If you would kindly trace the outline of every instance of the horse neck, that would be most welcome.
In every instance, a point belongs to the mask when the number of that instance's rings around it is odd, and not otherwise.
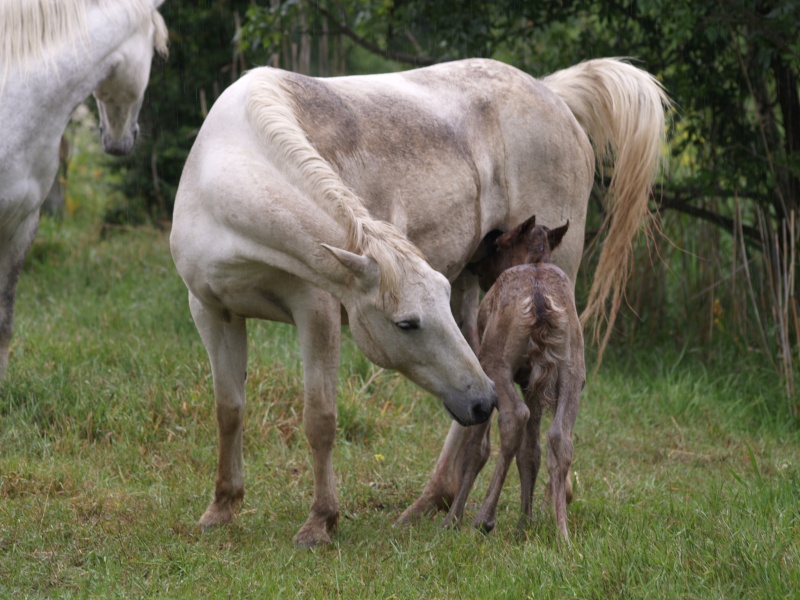
[[[36,135],[31,137],[57,144],[75,108],[88,97],[119,63],[120,57],[116,52],[121,45],[135,31],[135,25],[123,16],[116,18],[108,9],[90,3],[87,7],[86,35],[79,33],[73,41],[64,43],[48,52],[50,58],[12,73],[11,78],[21,80],[22,85],[14,85],[12,81],[7,81],[2,99],[18,117],[24,116],[34,129]],[[14,87],[19,92],[14,96]],[[30,101],[33,96],[37,101]]]

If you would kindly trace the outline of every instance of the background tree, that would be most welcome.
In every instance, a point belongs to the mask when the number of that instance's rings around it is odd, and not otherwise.
[[[656,249],[668,267],[634,279],[629,299],[638,316],[619,324],[632,330],[644,325],[681,338],[685,330],[699,332],[701,342],[723,334],[745,351],[754,345],[770,355],[792,390],[793,365],[799,361],[796,260],[800,237],[800,89],[800,4],[795,0],[712,0],[666,3],[656,0],[543,0],[535,3],[516,0],[196,0],[164,3],[163,12],[171,31],[172,47],[170,61],[155,66],[143,116],[145,141],[127,166],[126,190],[135,200],[121,211],[128,218],[137,212],[167,219],[184,160],[208,105],[246,67],[269,64],[307,74],[323,76],[397,70],[471,56],[493,57],[540,76],[586,59],[604,56],[628,56],[662,81],[675,102],[669,174],[660,184],[652,203],[656,224],[687,252],[671,257],[663,247]],[[593,201],[589,224],[602,222],[601,203]],[[678,265],[682,265],[679,282],[669,280]],[[597,180],[598,198],[605,182]]]
[[[128,202],[111,206],[106,217],[107,222],[141,222],[149,219],[157,221],[171,217],[174,197],[185,160],[206,113],[216,98],[229,84],[237,79],[246,66],[244,59],[235,42],[240,16],[244,15],[250,4],[247,0],[181,0],[165,2],[160,9],[170,31],[170,54],[167,61],[155,59],[140,119],[141,132],[136,152],[124,160],[115,160],[112,164],[122,172],[121,188]]]

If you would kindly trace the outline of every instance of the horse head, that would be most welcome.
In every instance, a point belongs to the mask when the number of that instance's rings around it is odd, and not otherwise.
[[[489,418],[496,402],[495,386],[485,374],[454,320],[450,307],[450,285],[445,277],[431,268],[423,258],[406,256],[404,276],[398,277],[390,299],[381,285],[382,271],[377,262],[368,256],[324,245],[350,274],[339,297],[347,312],[351,332],[358,346],[371,361],[382,367],[398,370],[419,386],[440,398],[449,414],[462,425],[482,423]]]
[[[152,0],[150,10],[133,29],[132,33],[114,51],[111,72],[98,86],[93,93],[97,103],[100,120],[101,144],[107,153],[115,155],[125,155],[131,151],[139,132],[138,117],[149,78],[150,70],[154,49],[164,56],[167,51],[167,32],[165,23],[157,10],[164,0]]]

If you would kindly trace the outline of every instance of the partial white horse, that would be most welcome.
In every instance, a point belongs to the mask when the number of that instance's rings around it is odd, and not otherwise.
[[[10,347],[17,282],[23,261],[37,230],[40,209],[57,171],[60,140],[74,109],[93,92],[100,112],[101,141],[106,152],[119,155],[131,151],[138,132],[137,119],[149,75],[154,48],[162,54],[166,53],[167,29],[157,9],[162,0],[5,0],[0,5],[0,382],[5,375]]]
[[[224,92],[209,114],[188,157],[176,197],[171,243],[175,265],[188,287],[191,311],[211,361],[219,432],[219,452],[215,498],[200,520],[203,527],[229,522],[243,496],[242,441],[247,360],[246,318],[261,318],[293,323],[298,329],[304,368],[304,424],[313,456],[314,498],[310,515],[294,539],[302,546],[328,542],[339,516],[332,461],[336,422],[336,385],[341,324],[347,319],[357,345],[378,365],[397,369],[441,399],[455,421],[431,483],[403,519],[448,505],[458,488],[458,475],[452,467],[468,425],[486,421],[496,395],[458,326],[474,341],[476,335],[477,283],[464,269],[490,232],[504,231],[535,213],[545,225],[570,221],[570,230],[553,259],[574,279],[583,251],[583,231],[596,160],[589,135],[602,162],[608,153],[615,155],[609,237],[600,262],[600,277],[612,277],[612,295],[623,281],[629,243],[646,211],[647,198],[660,158],[667,100],[659,84],[649,74],[617,60],[589,61],[539,81],[511,67],[491,60],[464,60],[396,74],[318,79],[268,68],[252,70]],[[604,305],[607,288],[593,295],[594,307]]]

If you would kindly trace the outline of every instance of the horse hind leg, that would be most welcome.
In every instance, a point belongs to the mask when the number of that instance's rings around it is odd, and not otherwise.
[[[443,528],[456,528],[460,526],[466,502],[475,480],[477,476],[488,460],[490,453],[490,432],[492,419],[491,418],[484,423],[469,428],[469,438],[461,454],[456,462],[460,467],[461,472],[459,489],[443,522]]]
[[[396,521],[395,526],[406,525],[417,521],[425,515],[432,515],[440,511],[448,510],[453,504],[456,496],[461,487],[461,480],[470,450],[471,428],[452,422],[436,464],[421,494],[401,515]]]
[[[247,362],[247,344],[246,323],[244,319],[224,312],[210,310],[190,293],[190,310],[211,362],[218,432],[218,465],[214,499],[200,519],[200,525],[205,528],[228,523],[234,519],[235,511],[244,496],[242,444],[242,435],[245,404],[245,385]]]
[[[427,515],[432,515],[438,512],[452,509],[459,493],[464,487],[462,479],[472,455],[478,448],[488,456],[490,450],[488,437],[477,447],[472,428],[452,422],[436,464],[421,494],[398,518],[395,525],[399,526],[412,523]],[[464,271],[452,284],[451,309],[463,335],[477,356],[479,348],[479,338],[477,328],[477,318],[480,290],[475,276]],[[466,489],[466,495],[471,490],[472,481]],[[446,517],[445,526],[453,521]]]
[[[294,538],[299,547],[310,547],[331,542],[331,537],[338,527],[339,510],[333,465],[333,450],[336,432],[336,386],[340,347],[341,309],[338,301],[324,291],[316,289],[309,292],[311,296],[292,303],[295,307],[292,312],[298,331],[303,361],[304,381],[304,402],[303,423],[312,454],[314,485],[314,498],[309,516]]]

